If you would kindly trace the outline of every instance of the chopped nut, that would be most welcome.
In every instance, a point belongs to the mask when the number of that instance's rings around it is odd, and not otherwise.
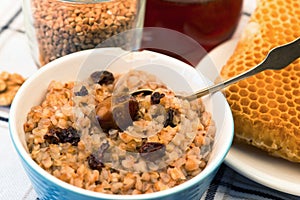
[[[183,170],[178,169],[180,168],[175,167],[173,168],[168,168],[168,174],[170,174],[171,178],[174,180],[185,180],[186,178],[182,171]]]
[[[199,161],[195,158],[197,157],[192,157],[194,158],[188,158],[185,164],[185,168],[187,171],[191,171],[196,170],[199,168]]]
[[[0,106],[7,106],[11,104],[16,93],[25,80],[21,75],[15,73],[11,74],[5,71],[0,73]]]
[[[0,92],[2,92],[6,90],[7,86],[4,80],[0,79]]]
[[[13,83],[14,82],[19,85],[23,84],[23,83],[25,80],[21,75],[14,73],[9,77],[9,81],[10,79]]]
[[[0,78],[5,81],[9,79],[10,75],[8,72],[4,71],[0,73]]]

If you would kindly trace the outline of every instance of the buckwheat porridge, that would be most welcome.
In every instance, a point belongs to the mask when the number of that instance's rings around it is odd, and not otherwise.
[[[28,149],[31,156],[35,162],[52,175],[70,184],[92,191],[111,194],[139,194],[156,192],[176,186],[190,179],[200,173],[206,166],[214,140],[215,126],[210,113],[206,111],[201,99],[189,101],[176,97],[173,91],[169,89],[153,76],[137,70],[132,70],[125,76],[115,75],[107,71],[96,71],[85,81],[60,82],[52,81],[49,85],[44,99],[41,104],[33,107],[28,114],[24,127]],[[154,92],[143,92],[130,95],[130,91],[140,88],[150,88]]]

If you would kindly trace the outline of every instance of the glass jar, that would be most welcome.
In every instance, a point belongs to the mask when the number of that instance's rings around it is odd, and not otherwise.
[[[197,42],[207,51],[209,51],[213,48],[231,37],[237,26],[241,15],[243,0],[147,0],[144,27],[161,27],[177,31],[188,36]],[[157,39],[155,38],[148,38],[148,41],[152,43]]]
[[[38,67],[42,66],[53,60],[65,55],[78,51],[95,48],[109,38],[125,31],[136,28],[142,28],[144,19],[145,0],[23,0],[23,8],[25,16],[25,27],[34,59]],[[129,38],[124,38],[115,42],[112,46],[121,46],[129,40],[137,40],[133,44],[139,46],[138,38],[128,36]]]

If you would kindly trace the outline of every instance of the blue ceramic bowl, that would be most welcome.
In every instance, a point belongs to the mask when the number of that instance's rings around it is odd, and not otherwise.
[[[164,55],[148,51],[128,53],[121,66],[119,62],[110,62],[114,56],[124,53],[121,49],[109,48],[111,49],[104,49],[90,50],[74,53],[58,59],[41,68],[24,83],[16,95],[11,107],[9,122],[9,127],[12,141],[21,161],[25,171],[31,181],[34,188],[40,199],[79,200],[116,200],[137,199],[144,200],[148,199],[167,200],[180,200],[184,199],[193,200],[199,200],[208,187],[229,150],[233,139],[233,120],[231,111],[224,96],[219,92],[203,98],[207,109],[211,112],[216,125],[216,132],[214,145],[210,159],[205,169],[198,175],[182,184],[167,190],[162,191],[149,194],[135,195],[112,195],[99,193],[90,191],[73,186],[60,180],[46,172],[33,161],[28,153],[25,140],[23,125],[26,120],[26,115],[33,106],[40,104],[45,94],[48,84],[53,80],[63,81],[78,80],[79,77],[91,72],[88,66],[99,66],[100,61],[102,65],[111,65],[114,71],[122,72],[126,71],[135,64],[147,66],[144,68],[154,72],[160,71],[156,74],[165,75],[171,70],[182,76],[192,90],[197,90],[207,85],[207,80],[193,68],[182,62]],[[167,76],[167,84],[182,87],[182,84],[178,84],[178,79],[174,76]],[[166,71],[165,68],[171,68]]]

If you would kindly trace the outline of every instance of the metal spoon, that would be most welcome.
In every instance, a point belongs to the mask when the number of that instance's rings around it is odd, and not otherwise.
[[[273,70],[279,70],[284,68],[294,61],[300,57],[300,37],[292,42],[272,49],[261,63],[254,67],[236,76],[219,83],[200,90],[190,95],[186,96],[176,96],[189,100],[194,100],[195,98],[199,98],[208,94],[216,92],[234,83],[268,69]],[[132,92],[131,91],[131,95],[135,95],[141,93],[145,93],[149,94],[153,91],[150,89],[140,89]]]

